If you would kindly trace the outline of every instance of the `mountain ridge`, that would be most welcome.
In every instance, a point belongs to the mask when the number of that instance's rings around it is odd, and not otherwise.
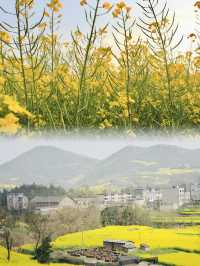
[[[87,185],[92,186],[106,184],[110,183],[119,187],[123,187],[131,185],[139,185],[159,183],[163,184],[168,183],[181,182],[200,181],[200,149],[188,149],[173,145],[160,144],[147,147],[134,146],[130,145],[123,148],[105,158],[100,160],[87,156],[64,150],[50,145],[38,146],[25,152],[13,159],[1,165],[0,166],[0,183],[18,184],[25,183],[58,184],[67,187],[78,187]]]
[[[84,173],[91,164],[97,164],[98,160],[81,155],[71,152],[52,146],[38,146],[25,152],[13,159],[1,165],[0,166],[0,179],[6,181],[5,179],[12,179],[9,181],[13,182],[13,179],[21,179],[18,183],[33,182],[38,182],[38,178],[41,183],[49,183],[49,181],[55,183],[61,179],[60,185],[69,183],[71,183],[64,179],[75,178],[80,178],[82,173]]]

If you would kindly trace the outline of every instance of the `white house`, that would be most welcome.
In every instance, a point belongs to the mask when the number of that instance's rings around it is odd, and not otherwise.
[[[191,184],[190,190],[191,196],[191,200],[193,201],[200,202],[200,184],[196,183],[197,184]]]
[[[148,203],[152,203],[156,201],[161,200],[162,196],[160,189],[153,188],[149,188],[144,191],[144,196],[143,196],[146,202]]]
[[[74,198],[74,200],[79,208],[87,208],[93,206],[100,207],[98,208],[103,208],[104,202],[104,196],[103,196],[99,195],[101,196],[89,197],[84,197]]]
[[[162,206],[165,208],[176,209],[180,207],[186,203],[190,202],[190,192],[185,190],[187,189],[183,186],[174,186],[176,187],[164,188],[166,189],[161,189],[161,193],[162,197],[161,196]]]
[[[107,205],[123,204],[132,202],[133,200],[133,196],[132,194],[124,193],[109,193],[111,194],[106,194],[104,197],[104,204]]]
[[[7,196],[7,207],[9,211],[14,210],[18,211],[20,210],[24,210],[28,209],[29,203],[29,201],[27,197],[22,193],[9,193]]]

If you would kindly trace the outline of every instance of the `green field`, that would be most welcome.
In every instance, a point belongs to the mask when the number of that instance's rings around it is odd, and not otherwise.
[[[200,208],[184,208],[184,209],[179,211],[180,216],[181,215],[185,215],[189,216],[193,215],[196,216],[194,215],[200,216]]]
[[[175,213],[157,213],[151,216],[152,220],[152,221],[155,225],[166,226],[166,225],[171,226],[181,225],[186,226],[190,225],[191,226],[200,225],[200,208],[196,207],[192,207],[190,208],[185,208],[181,209]]]
[[[188,225],[186,224],[192,225],[192,224],[196,225],[200,225],[200,216],[195,215],[187,216],[182,215],[178,216],[174,216],[170,217],[166,216],[167,217],[163,216],[153,217],[152,220],[155,224],[172,224],[170,225],[177,224],[183,224]]]

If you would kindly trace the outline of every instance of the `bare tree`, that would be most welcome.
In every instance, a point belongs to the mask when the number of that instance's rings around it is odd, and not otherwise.
[[[25,219],[28,226],[28,228],[31,234],[34,241],[35,241],[34,248],[34,253],[36,253],[39,246],[41,244],[45,237],[46,237],[51,234],[49,232],[49,228],[48,224],[49,222],[49,218],[47,215],[43,215],[39,213],[29,213],[28,215],[27,213],[26,219]]]
[[[16,226],[16,221],[15,217],[11,215],[4,212],[0,214],[0,242],[2,246],[6,248],[7,252],[7,260],[10,261],[11,257],[11,252],[13,247],[14,241],[14,230]]]

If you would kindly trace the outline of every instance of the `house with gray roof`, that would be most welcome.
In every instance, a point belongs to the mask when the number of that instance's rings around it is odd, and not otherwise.
[[[41,197],[38,196],[32,199],[30,204],[31,204],[32,209],[37,210],[35,211],[47,212],[67,207],[75,207],[76,205],[75,201],[72,199],[68,197],[57,197],[55,196]]]

